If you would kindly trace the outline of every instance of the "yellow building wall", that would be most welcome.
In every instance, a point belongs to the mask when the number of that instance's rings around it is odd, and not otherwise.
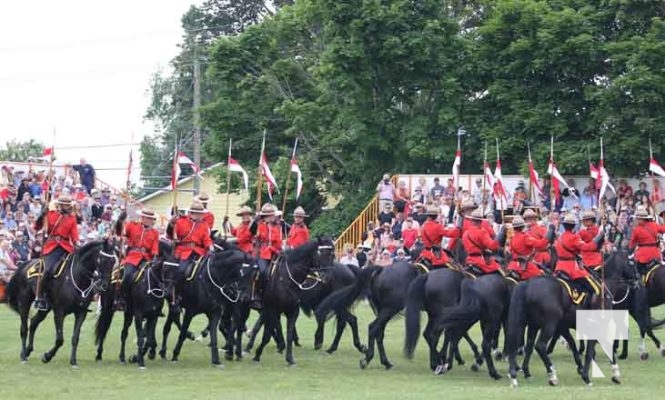
[[[218,185],[213,175],[204,176],[200,183],[201,192],[205,192],[212,198],[208,204],[208,209],[215,214],[215,229],[222,231],[222,226],[223,218],[226,213],[226,193],[217,193]],[[165,226],[168,222],[168,217],[172,202],[173,193],[170,191],[165,191],[147,200],[141,200],[142,204],[152,209],[161,216],[157,222],[160,226]],[[237,211],[249,198],[248,193],[242,191],[239,193],[231,193],[229,196],[229,204],[228,213],[232,224],[236,226],[240,223],[240,218],[235,216]],[[177,202],[179,209],[187,209],[190,205],[194,197],[193,192],[178,192],[177,198]],[[193,189],[193,180],[189,180],[179,185],[179,189]]]

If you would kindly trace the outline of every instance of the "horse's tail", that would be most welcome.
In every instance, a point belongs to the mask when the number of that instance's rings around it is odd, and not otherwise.
[[[22,274],[16,271],[10,279],[5,288],[5,290],[8,306],[14,311],[18,313],[19,311],[19,299],[20,285],[17,281],[22,278]]]
[[[101,307],[100,315],[98,317],[95,328],[95,345],[98,345],[104,341],[107,334],[110,328],[114,313],[113,306],[114,299],[110,292],[103,292],[100,297]]]
[[[421,312],[425,304],[425,291],[428,275],[423,273],[417,277],[410,285],[407,296],[405,311],[405,326],[406,332],[405,336],[404,353],[407,358],[412,359],[420,332]]]
[[[511,298],[506,329],[506,350],[509,354],[517,352],[518,348],[523,344],[524,338],[524,334],[526,327],[526,296],[527,284],[519,284],[513,289]]]
[[[448,308],[444,311],[442,319],[440,320],[439,325],[442,329],[448,329],[460,325],[471,326],[480,319],[482,308],[482,304],[481,295],[471,286],[467,286],[463,292],[462,297],[458,305]]]
[[[334,291],[323,300],[316,309],[315,314],[318,323],[323,322],[332,311],[349,307],[353,304],[363,291],[375,273],[381,271],[383,267],[371,266],[360,270],[355,282],[349,285]]]

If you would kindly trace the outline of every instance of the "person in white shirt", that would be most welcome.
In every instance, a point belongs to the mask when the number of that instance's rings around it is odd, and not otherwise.
[[[359,267],[358,259],[357,258],[352,247],[351,246],[347,244],[344,248],[344,254],[339,260],[340,263],[346,265],[352,265],[356,267]]]

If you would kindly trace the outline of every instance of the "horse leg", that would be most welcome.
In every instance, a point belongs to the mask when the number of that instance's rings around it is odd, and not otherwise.
[[[370,363],[374,356],[374,350],[376,338],[378,333],[378,329],[382,319],[388,314],[388,310],[384,309],[380,309],[375,319],[369,324],[368,329],[368,347],[363,358],[362,357],[359,363],[361,369],[365,369]]]
[[[275,328],[272,331],[272,336],[276,343],[278,353],[282,353],[286,346],[285,338],[283,334],[282,326],[281,321],[281,317],[278,313],[276,320]]]
[[[159,354],[162,359],[166,359],[167,351],[167,341],[171,328],[172,323],[173,325],[173,318],[175,313],[169,308],[166,320],[163,327],[162,334],[163,337],[162,344]]]
[[[314,350],[319,350],[322,348],[324,339],[324,334],[325,320],[321,320],[323,321],[317,321],[317,328],[315,332],[314,343]]]
[[[121,332],[121,347],[119,357],[119,362],[123,365],[126,361],[125,353],[126,345],[126,341],[128,336],[128,332],[132,322],[132,317],[129,310],[125,310],[124,313],[123,326]]]
[[[530,368],[529,366],[531,357],[533,354],[538,329],[530,326],[527,330],[527,338],[524,350],[524,356],[522,364],[522,371],[524,375],[525,379],[531,378]]]
[[[377,347],[378,347],[381,364],[387,369],[391,369],[393,366],[388,360],[384,345],[384,337],[385,331],[387,324],[393,316],[399,312],[399,310],[388,310],[390,311],[382,321],[377,331]]]
[[[296,326],[295,328],[294,326],[293,338],[294,344],[297,347],[301,347],[301,345],[299,341],[299,337]]]
[[[34,338],[36,331],[38,327],[48,314],[48,311],[37,311],[37,313],[31,318],[29,326],[28,340],[28,344],[26,350],[26,360],[28,356],[29,357],[33,350]],[[29,314],[29,308],[28,311]],[[27,318],[27,312],[26,315]]]
[[[492,354],[492,344],[495,340],[500,329],[500,322],[490,322],[483,328],[483,340],[482,344],[483,352],[484,357],[487,364],[489,376],[496,380],[502,379],[496,370]]]
[[[589,376],[589,370],[593,361],[595,357],[595,340],[589,340],[587,344],[586,352],[585,357],[585,361],[583,369],[581,376],[583,380],[586,384],[590,386],[592,385]]]
[[[78,367],[77,360],[77,349],[78,347],[81,328],[84,321],[86,319],[87,311],[77,312],[75,315],[75,320],[72,333],[71,344],[72,345],[70,359],[70,365],[76,368]]]
[[[342,312],[338,312],[336,317],[337,321],[336,328],[336,333],[330,346],[326,351],[326,353],[331,354],[335,352],[338,349],[340,341],[347,324],[346,316]],[[323,338],[320,339],[323,340]]]
[[[367,347],[361,343],[359,335],[358,322],[357,317],[347,309],[345,309],[344,312],[346,316],[346,320],[350,327],[352,332],[353,342],[355,348],[362,353],[366,352]]]
[[[147,337],[146,348],[148,351],[148,357],[150,360],[154,360],[156,353],[156,348],[157,344],[155,334],[156,327],[158,316],[154,315],[147,319],[146,323],[147,327]]]
[[[438,359],[437,346],[440,335],[442,330],[438,330],[438,333],[433,326],[432,317],[429,317],[425,328],[423,332],[423,336],[428,346],[429,352],[430,370],[435,371],[438,364]]]
[[[222,366],[219,357],[219,352],[217,340],[218,338],[218,332],[217,328],[220,322],[221,316],[219,312],[213,312],[207,315],[209,322],[208,326],[209,328],[210,338],[211,360],[212,364],[216,366]]]
[[[176,345],[173,350],[172,361],[175,362],[177,361],[184,342],[187,337],[188,330],[191,322],[194,316],[194,314],[188,310],[186,310],[182,323],[182,327],[180,331]],[[215,330],[214,326],[211,330]],[[216,344],[215,342],[215,350],[216,348]],[[216,330],[214,334],[216,335]],[[213,334],[211,331],[211,335]]]
[[[135,313],[134,318],[134,323],[136,332],[137,340],[137,353],[136,360],[140,369],[145,369],[144,354],[144,350],[146,339],[146,330],[143,326],[142,316],[138,313]]]
[[[261,328],[264,324],[264,317],[262,312],[261,312],[254,325],[252,329],[249,333],[249,337],[247,345],[245,349],[245,351],[249,352],[253,348],[257,335]]]
[[[482,355],[479,350],[478,347],[468,334],[468,332],[465,332],[462,336],[470,347],[474,355],[475,362],[477,366],[481,366],[483,363],[483,359]],[[459,364],[462,365],[464,364]]]
[[[293,356],[293,346],[297,339],[296,327],[296,323],[299,313],[299,307],[296,306],[295,308],[286,314],[287,321],[286,340],[286,361],[290,366],[294,366],[295,362]]]
[[[28,356],[27,348],[28,326],[29,307],[30,307],[29,303],[25,302],[24,304],[21,304],[20,314],[21,324],[20,328],[21,346],[20,360],[23,363],[27,362]]]
[[[574,360],[577,367],[578,374],[582,373],[583,366],[580,352],[575,344],[575,340],[569,330],[566,329],[560,332],[562,338],[567,342],[570,349],[573,355]]]
[[[261,342],[257,348],[253,360],[255,362],[259,362],[263,351],[265,347],[269,342],[276,324],[274,320],[279,318],[279,314],[275,315],[276,313],[272,311],[268,311],[264,310],[261,314],[260,318],[264,325],[263,334]]]
[[[64,317],[64,313],[58,309],[58,311],[54,310],[54,320],[56,333],[56,337],[55,344],[53,348],[47,352],[43,354],[42,358],[42,362],[47,363],[55,356],[59,348],[63,345],[64,341],[63,327]]]
[[[535,349],[544,363],[547,372],[549,377],[549,384],[555,387],[559,383],[556,370],[547,353],[547,347],[549,343],[553,338],[554,334],[556,331],[556,323],[550,323],[543,328],[535,344]]]

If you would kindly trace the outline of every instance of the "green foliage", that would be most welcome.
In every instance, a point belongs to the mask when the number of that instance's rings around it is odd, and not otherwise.
[[[261,2],[237,2],[234,7],[220,0],[189,11],[185,25],[205,28],[206,33],[186,36],[182,55],[174,61],[176,72],[172,77],[154,81],[152,114],[169,123],[162,136],[168,144],[171,132],[191,129],[192,113],[188,88],[191,81],[185,60],[192,51],[207,55],[204,102],[199,111],[206,138],[204,149],[208,159],[218,160],[226,158],[229,139],[233,139],[233,156],[244,165],[256,165],[263,131],[267,133],[266,152],[274,167],[279,184],[283,186],[294,138],[299,140],[298,158],[309,193],[303,200],[311,214],[323,204],[323,195],[330,194],[345,198],[334,211],[325,212],[312,224],[315,231],[339,232],[371,198],[375,179],[385,172],[404,173],[432,173],[450,170],[456,145],[455,131],[463,126],[468,133],[463,140],[462,173],[477,173],[482,169],[484,143],[489,143],[489,159],[495,159],[495,139],[499,137],[504,173],[526,171],[526,142],[530,143],[535,166],[543,172],[550,154],[550,136],[555,136],[555,159],[563,174],[586,174],[588,159],[599,158],[599,136],[604,137],[606,165],[612,174],[633,175],[646,167],[647,139],[653,138],[656,157],[665,143],[664,99],[665,95],[665,8],[662,1],[612,0],[425,0],[414,2],[409,0],[346,2],[323,0],[280,2],[277,12],[268,11]],[[232,31],[210,29],[218,23]]]
[[[0,147],[0,160],[5,161],[25,162],[27,160],[32,157],[42,157],[44,148],[43,144],[31,139],[27,141],[20,141],[13,139],[5,143],[4,147]]]

